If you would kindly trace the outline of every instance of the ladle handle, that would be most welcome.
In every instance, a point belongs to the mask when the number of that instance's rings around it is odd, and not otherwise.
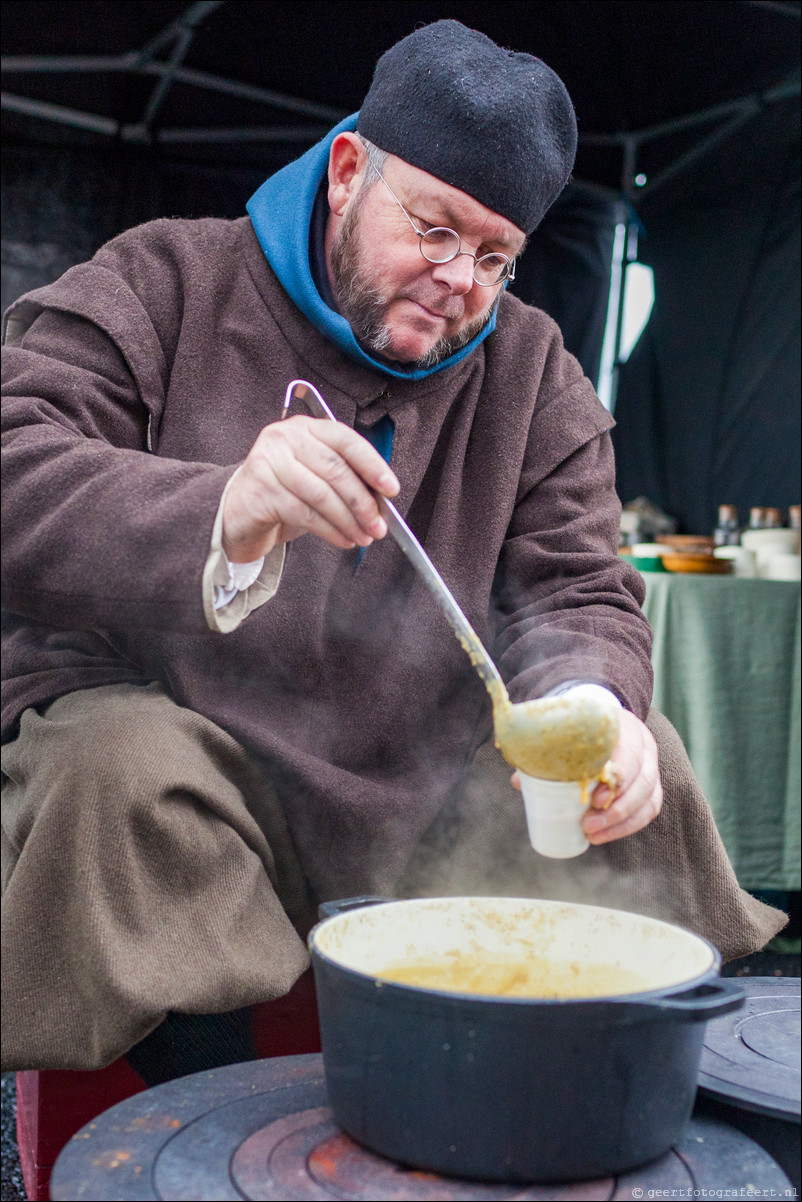
[[[504,683],[492,659],[421,544],[393,504],[383,496],[376,496],[378,506],[390,533],[414,567],[438,604],[495,703],[507,696]],[[313,415],[337,421],[335,416],[317,389],[307,381],[295,380],[287,388],[282,416],[282,420],[287,415],[291,402],[295,398],[302,402]]]

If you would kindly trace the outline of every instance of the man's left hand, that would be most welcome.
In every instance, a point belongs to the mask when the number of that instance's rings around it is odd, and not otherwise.
[[[657,817],[662,807],[663,794],[659,774],[656,743],[649,729],[631,712],[623,709],[620,713],[619,740],[611,759],[618,781],[614,789],[603,783],[598,784],[592,792],[588,809],[582,821],[583,828],[590,844],[599,845],[617,840],[642,829]],[[511,780],[515,787],[520,787],[516,772]]]
[[[663,794],[659,776],[657,749],[654,738],[644,723],[629,711],[620,711],[619,741],[611,759],[619,781],[614,790],[602,783],[596,786],[591,795],[589,810],[582,823],[588,841],[596,845],[607,843],[631,834],[643,828],[656,818],[662,807]]]

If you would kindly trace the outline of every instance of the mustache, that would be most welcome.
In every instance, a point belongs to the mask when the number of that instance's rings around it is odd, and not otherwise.
[[[408,299],[419,304],[431,312],[447,320],[462,320],[465,313],[465,305],[462,297],[449,294],[444,294],[440,291],[433,292],[425,287],[412,286],[399,292],[395,298],[387,299]]]

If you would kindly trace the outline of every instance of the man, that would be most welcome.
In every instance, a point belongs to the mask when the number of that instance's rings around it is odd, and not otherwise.
[[[640,578],[616,556],[618,516],[607,415],[549,319],[505,293],[525,241],[569,178],[577,140],[573,109],[562,83],[540,60],[507,51],[451,20],[418,30],[382,56],[361,111],[260,188],[241,221],[159,221],[122,235],[55,284],[18,301],[9,320],[5,468],[7,652],[3,827],[6,891],[6,1056],[11,1067],[95,1067],[126,1053],[148,1082],[249,1055],[248,1006],[286,992],[308,963],[303,938],[321,900],[360,893],[515,892],[605,900],[675,916],[737,955],[763,944],[783,918],[741,894],[680,751],[659,718],[663,776],[674,780],[663,820],[655,738],[645,724],[652,682]],[[529,849],[508,769],[492,746],[490,703],[468,660],[397,546],[388,540],[375,495],[394,497],[503,671],[513,701],[591,687],[622,707],[616,795],[599,785],[583,825],[594,848],[574,864],[544,862]],[[338,418],[337,424],[298,413],[280,422],[286,385],[300,377],[318,386]]]

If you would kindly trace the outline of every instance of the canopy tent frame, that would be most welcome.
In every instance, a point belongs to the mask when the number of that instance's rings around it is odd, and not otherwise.
[[[313,144],[348,114],[344,110],[297,96],[188,67],[184,63],[200,24],[223,6],[225,0],[198,0],[138,49],[114,56],[92,55],[13,55],[0,58],[0,66],[5,74],[117,74],[155,77],[156,83],[146,103],[140,120],[132,123],[5,91],[0,94],[0,106],[8,111],[101,134],[118,141],[146,146],[191,146],[254,143]],[[575,178],[573,184],[615,202],[615,231],[611,269],[608,321],[602,358],[600,388],[606,406],[614,410],[621,364],[624,300],[628,267],[636,258],[640,223],[637,210],[643,201],[711,153],[769,107],[800,95],[800,76],[797,70],[761,90],[635,130],[579,134],[581,146],[614,149],[622,153],[619,188]],[[157,119],[172,86],[176,83],[222,94],[309,119],[301,123],[202,127],[157,125]],[[640,172],[639,163],[645,145],[705,126],[707,131],[650,178]],[[799,21],[800,7],[777,0],[743,0],[747,4]]]
[[[198,0],[140,48],[117,56],[73,55],[29,55],[5,56],[0,59],[0,68],[4,74],[91,73],[152,75],[158,78],[139,122],[129,123],[8,92],[0,92],[0,108],[97,133],[128,143],[171,145],[258,142],[314,143],[348,114],[335,107],[182,66],[200,24],[221,7],[225,0]],[[634,206],[709,153],[767,107],[800,94],[800,77],[798,71],[777,81],[765,89],[725,103],[715,105],[636,131],[580,134],[581,145],[622,148],[621,192]],[[222,93],[329,124],[269,125],[214,127],[158,127],[155,121],[174,82]],[[723,122],[648,181],[638,174],[638,153],[646,143],[716,121]],[[800,10],[779,0],[745,0],[751,4],[799,20]],[[169,48],[169,56],[164,62],[155,56]]]

